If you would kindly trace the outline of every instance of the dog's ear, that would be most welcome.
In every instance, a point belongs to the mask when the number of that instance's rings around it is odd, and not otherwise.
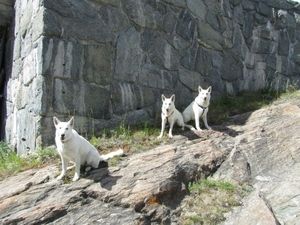
[[[74,117],[72,117],[68,122],[73,128],[74,125]]]
[[[166,98],[162,93],[161,99],[162,97],[162,101],[165,101],[165,97]]]
[[[198,92],[200,93],[202,90],[201,86],[198,87]]]
[[[174,93],[171,97],[171,99],[174,103],[175,101],[175,95]]]
[[[207,90],[209,91],[207,92],[211,92],[212,91],[212,87],[210,85]]]
[[[56,126],[60,123],[60,119],[59,121],[54,115],[53,120],[53,122],[56,128]]]

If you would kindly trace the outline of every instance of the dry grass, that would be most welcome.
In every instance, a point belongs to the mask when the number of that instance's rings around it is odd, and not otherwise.
[[[241,205],[242,198],[250,192],[251,188],[248,186],[237,186],[225,181],[219,181],[213,180],[203,179],[200,181],[189,185],[190,195],[186,198],[184,200],[182,204],[183,211],[179,220],[180,224],[187,225],[211,225],[218,224],[225,220],[224,214],[232,210],[232,208]]]

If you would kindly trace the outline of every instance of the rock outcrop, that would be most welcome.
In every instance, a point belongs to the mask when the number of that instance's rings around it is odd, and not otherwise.
[[[214,126],[212,131],[205,130],[197,134],[187,131],[175,137],[169,143],[139,154],[125,156],[117,167],[112,167],[95,170],[78,181],[68,184],[63,184],[55,180],[54,176],[59,168],[55,165],[26,171],[0,182],[0,224],[94,224],[167,224],[176,223],[181,211],[181,202],[188,193],[187,186],[189,182],[201,177],[211,176],[215,179],[224,179],[241,184],[245,183],[252,184],[254,189],[243,201],[243,205],[237,208],[231,213],[227,215],[224,224],[298,224],[300,213],[300,185],[298,175],[300,167],[299,138],[298,132],[300,124],[300,101],[299,94],[295,97],[279,99],[270,106],[256,111],[233,117],[226,124],[219,126]]]
[[[214,176],[219,178],[236,181],[238,183],[250,181],[255,188],[254,192],[246,198],[244,206],[237,209],[230,215],[224,224],[250,224],[250,221],[256,221],[261,224],[298,224],[300,216],[300,179],[298,174],[300,167],[300,138],[299,134],[300,120],[300,101],[298,96],[292,99],[282,99],[275,102],[272,106],[244,115],[248,117],[245,125],[239,127],[228,125],[228,128],[232,128],[239,134],[235,139],[235,148],[230,154],[230,156],[222,165]],[[240,115],[230,121],[236,125],[235,119],[239,119]]]

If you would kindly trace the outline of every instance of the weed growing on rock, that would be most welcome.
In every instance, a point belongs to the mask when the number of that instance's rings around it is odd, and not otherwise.
[[[202,179],[198,182],[190,183],[189,186],[190,195],[186,197],[183,201],[183,210],[179,220],[182,224],[187,225],[198,224],[205,225],[218,224],[225,220],[224,214],[232,210],[233,207],[241,205],[241,201],[244,196],[248,194],[242,187],[234,185],[229,182],[220,180]]]
[[[22,171],[33,168],[38,167],[44,166],[45,164],[52,163],[58,158],[58,154],[54,148],[47,148],[39,150],[33,154],[27,155],[22,157],[16,154],[13,150],[11,146],[10,146],[5,142],[1,141],[0,144],[0,178],[3,178],[8,177]]]

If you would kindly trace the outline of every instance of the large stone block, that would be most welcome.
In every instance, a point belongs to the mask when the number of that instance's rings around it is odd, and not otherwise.
[[[143,52],[140,45],[141,39],[140,34],[132,27],[121,33],[118,39],[116,49],[116,55],[115,70],[114,79],[123,82],[127,81],[128,82],[135,82],[139,72],[139,68],[141,64],[143,57]]]
[[[106,25],[110,31],[114,32],[118,32],[123,30],[124,29],[129,26],[129,22],[128,18],[121,8],[119,7],[115,7],[105,6],[111,4],[107,4],[102,6],[101,6],[99,10],[99,13],[102,20]],[[115,1],[116,3],[111,2],[111,3],[116,4],[120,4],[120,0],[118,0],[119,3],[116,2],[118,1]]]
[[[177,70],[178,67],[180,63],[180,56],[178,51],[167,41],[166,37],[160,34],[151,37],[154,38],[149,42],[153,42],[149,45],[148,44],[149,49],[148,54],[149,58],[154,65],[159,67],[163,69],[173,70]],[[144,35],[143,42],[143,43],[147,42],[147,38],[146,40]]]
[[[290,43],[289,36],[287,32],[285,31],[281,31],[279,32],[278,49],[278,55],[284,56],[288,56],[289,55]]]
[[[58,77],[71,79],[78,80],[81,70],[82,63],[83,45],[74,42],[64,41],[60,39],[49,38],[44,36],[39,44],[38,61],[39,59],[39,73],[45,75],[49,75]]]
[[[173,34],[175,32],[176,28],[177,21],[177,17],[176,13],[172,10],[168,10],[168,11],[164,17],[163,22],[163,28],[165,32]]]
[[[180,68],[179,71],[179,81],[185,86],[192,91],[196,92],[198,90],[198,86],[201,85],[203,85],[204,81],[204,77],[200,74],[198,72],[194,72],[184,68]]]
[[[275,42],[273,42],[269,40],[261,38],[258,38],[254,40],[251,47],[251,51],[255,53],[262,54],[268,54],[273,53],[274,49]]]
[[[182,10],[181,14],[180,12],[179,18],[176,29],[176,33],[184,39],[184,40],[189,41],[191,42],[193,39],[195,30],[196,22],[193,16],[186,10]]]
[[[165,89],[169,90],[174,88],[173,87],[174,80],[173,75],[169,72],[165,70],[160,69],[150,64],[145,64],[142,69],[141,74],[139,77],[139,79],[138,83],[141,85],[150,87],[152,88]]]
[[[57,78],[54,80],[53,93],[53,111],[60,114],[77,115],[99,119],[110,119],[109,104],[109,91],[105,88],[100,87],[92,84],[88,84],[81,81],[77,81],[65,80]]]
[[[199,46],[197,53],[195,69],[197,71],[202,75],[207,76],[209,76],[209,74],[212,68],[212,56],[211,51],[204,49],[206,48],[200,47]]]
[[[243,63],[241,59],[239,58],[238,54],[233,51],[228,51],[224,53],[222,66],[221,67],[220,74],[223,80],[230,81],[230,82],[235,81],[239,79],[242,79],[243,75]]]
[[[45,0],[44,5],[45,10],[43,14],[44,28],[43,26],[45,36],[56,36],[71,40],[86,41],[84,40],[94,41],[98,43],[105,42],[111,42],[115,41],[116,36],[113,32],[107,25],[99,16],[98,8],[93,5],[85,1],[73,1],[71,2],[63,0],[59,1]],[[125,17],[122,21],[126,21]]]
[[[292,48],[291,53],[291,60],[298,64],[299,66],[300,64],[300,53],[299,55],[300,49],[300,43],[298,43],[290,47]]]
[[[182,58],[180,62],[183,67],[192,71],[195,71],[196,65],[198,63],[196,59],[197,58],[197,54],[198,50],[197,49],[198,45],[195,43],[194,45],[189,48],[185,48],[185,51],[182,51],[185,53]]]
[[[207,8],[203,1],[187,0],[186,2],[188,10],[196,17],[197,17],[203,20],[205,19],[205,15],[207,14]]]
[[[108,44],[98,45],[86,45],[84,46],[83,61],[84,61],[83,65],[82,78],[84,82],[89,83],[94,83],[98,85],[109,85],[112,79],[113,63],[114,65],[113,60],[115,57],[114,50],[113,48],[110,44],[106,43]]]
[[[204,46],[204,47],[220,51],[223,49],[222,45],[224,45],[224,39],[221,33],[215,30],[209,25],[204,21],[200,20],[197,21],[198,34],[199,44]]]
[[[134,112],[135,110],[139,110],[154,104],[157,100],[152,89],[145,87],[134,85],[127,83],[117,83],[119,84],[112,85],[111,88],[111,93],[110,97],[112,106],[113,113],[119,115],[126,114],[129,112]]]
[[[124,12],[127,14],[128,18],[140,27],[145,27],[153,29],[157,29],[157,28],[161,29],[163,26],[163,15],[166,11],[165,5],[153,2],[149,2],[130,0],[122,0],[122,4]]]

